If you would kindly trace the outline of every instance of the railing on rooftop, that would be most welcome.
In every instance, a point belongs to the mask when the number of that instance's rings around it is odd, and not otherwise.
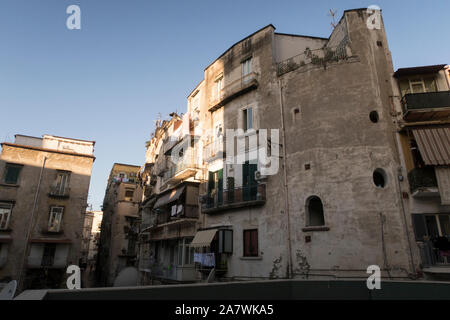
[[[326,47],[312,50],[308,48],[302,53],[280,62],[277,65],[277,74],[280,76],[284,74],[295,70],[301,67],[312,64],[313,65],[317,65],[325,67],[328,63],[337,62],[341,60],[346,60],[351,56],[351,52],[349,46],[338,46],[336,47]]]

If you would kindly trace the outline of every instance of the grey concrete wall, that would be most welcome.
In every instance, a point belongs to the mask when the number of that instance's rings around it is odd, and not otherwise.
[[[404,282],[382,281],[381,290],[368,290],[365,281],[335,281],[275,280],[270,281],[241,282],[225,283],[158,286],[150,286],[119,288],[106,288],[71,290],[26,291],[14,299],[19,300],[103,300],[107,299],[114,300],[254,300],[336,300],[450,300],[450,282]]]

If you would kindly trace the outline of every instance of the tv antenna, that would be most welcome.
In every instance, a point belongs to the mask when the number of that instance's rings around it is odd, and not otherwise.
[[[332,28],[335,28],[337,24],[336,25],[335,16],[337,12],[337,9],[329,9],[329,11],[328,16],[331,17],[331,21],[332,20],[330,24],[331,24]]]

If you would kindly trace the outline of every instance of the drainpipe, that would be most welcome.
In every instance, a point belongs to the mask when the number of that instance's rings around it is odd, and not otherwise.
[[[288,272],[287,277],[292,279],[293,275],[292,250],[291,241],[290,213],[289,206],[289,200],[287,178],[287,171],[286,148],[285,130],[284,121],[284,113],[282,91],[282,83],[280,78],[278,81],[279,85],[280,101],[281,128],[282,132],[283,150],[283,167],[284,181],[285,201],[285,205],[287,217],[288,245],[288,259],[289,257],[288,266]]]
[[[43,173],[45,166],[47,158],[48,157],[44,156],[43,161],[43,163],[40,172],[37,188],[35,194],[32,212],[25,240],[25,246],[22,259],[22,264],[19,275],[19,281],[18,287],[21,292],[22,288],[24,283],[24,271],[26,267],[26,261],[28,249],[29,245],[28,244],[30,235],[34,226],[33,222],[36,209],[42,178]]]

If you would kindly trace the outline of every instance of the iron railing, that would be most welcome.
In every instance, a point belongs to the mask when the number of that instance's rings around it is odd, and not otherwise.
[[[424,166],[426,167],[412,169],[408,174],[408,179],[410,186],[410,191],[413,192],[422,188],[429,188],[438,186],[436,177],[434,167],[430,166]]]
[[[418,243],[421,259],[423,267],[428,267],[440,265],[450,266],[450,257],[446,257],[441,255],[441,253],[439,249],[435,248],[432,241],[430,240],[426,240],[428,241],[420,242]]]
[[[70,193],[70,189],[69,187],[53,186],[52,186],[50,190],[50,194],[51,196],[60,197],[68,197]]]
[[[429,109],[442,108],[446,107],[450,108],[450,91],[440,91],[438,92],[414,93],[409,93],[405,95],[402,99],[402,105],[404,114],[408,111],[425,109]]]
[[[345,45],[333,47],[326,47],[318,49],[311,50],[308,48],[302,53],[280,62],[277,65],[277,73],[279,76],[284,74],[295,70],[303,66],[310,65],[310,64],[323,66],[325,67],[328,63],[335,62],[341,60],[345,60],[351,56],[349,47]]]
[[[255,201],[266,201],[265,184],[253,184],[253,185],[242,187],[237,187],[232,189],[228,189],[211,194],[205,196],[204,208],[209,209],[241,204],[244,205],[247,203]]]
[[[205,145],[203,151],[203,157],[204,161],[208,161],[219,158],[222,158],[225,152],[224,149],[224,137],[220,137],[220,138],[213,139],[213,140]]]

